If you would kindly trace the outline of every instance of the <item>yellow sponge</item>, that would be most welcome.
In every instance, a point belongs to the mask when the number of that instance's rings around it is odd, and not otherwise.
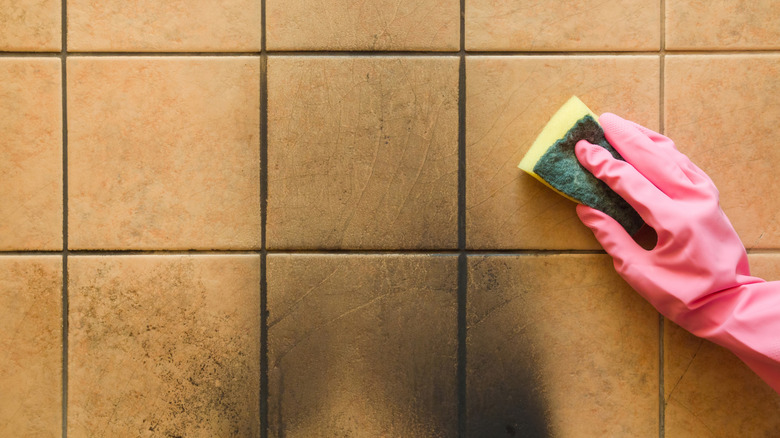
[[[631,206],[604,183],[589,172],[580,164],[575,154],[575,146],[578,141],[584,139],[609,151],[614,158],[622,160],[621,156],[608,142],[601,127],[597,122],[598,118],[581,100],[574,96],[567,101],[553,116],[536,139],[520,163],[518,167],[568,199],[600,210],[613,217],[632,235],[645,223]]]
[[[543,178],[534,172],[534,167],[551,146],[564,137],[569,130],[580,120],[587,115],[590,115],[594,120],[598,120],[598,116],[593,113],[578,97],[572,96],[552,117],[538,136],[519,164],[518,167],[543,183],[561,195],[575,202],[581,202],[554,187]]]

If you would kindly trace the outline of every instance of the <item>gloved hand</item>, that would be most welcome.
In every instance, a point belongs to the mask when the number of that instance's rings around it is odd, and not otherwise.
[[[616,270],[628,283],[666,317],[694,334],[711,340],[730,349],[780,393],[780,283],[769,283],[750,275],[746,252],[736,232],[719,206],[719,192],[706,174],[675,148],[674,143],[666,137],[608,112],[599,118],[607,139],[626,161],[616,160],[604,149],[582,140],[577,143],[575,151],[581,164],[609,186],[635,208],[648,225],[657,232],[657,245],[649,251],[638,245],[614,219],[599,211],[583,205],[576,206],[578,215],[613,259]]]

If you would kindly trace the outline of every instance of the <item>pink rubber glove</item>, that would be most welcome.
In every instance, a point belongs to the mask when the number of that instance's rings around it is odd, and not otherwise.
[[[609,113],[599,118],[607,139],[626,161],[616,160],[604,149],[582,140],[576,144],[576,154],[582,165],[607,184],[637,210],[646,223],[656,231],[659,240],[651,251],[641,248],[615,220],[599,211],[583,205],[577,205],[577,213],[614,261],[617,272],[662,314],[695,335],[708,339],[731,350],[780,394],[780,282],[768,282],[750,275],[746,251],[731,224],[719,206],[719,193],[710,178],[675,147],[671,139]]]

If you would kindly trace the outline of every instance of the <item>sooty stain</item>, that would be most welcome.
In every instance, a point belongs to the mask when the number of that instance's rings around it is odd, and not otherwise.
[[[531,342],[527,342],[526,335],[523,331],[516,333],[517,319],[511,319],[512,328],[496,330],[505,321],[498,312],[486,318],[501,318],[470,328],[469,336],[477,346],[481,339],[485,341],[494,336],[504,337],[495,348],[470,348],[467,394],[468,413],[467,418],[467,437],[472,438],[522,437],[541,438],[551,437],[548,418],[549,407],[544,395],[545,386]],[[514,291],[505,284],[507,280],[505,273],[509,266],[495,261],[472,270],[472,281],[479,285],[479,294],[508,294],[513,295],[523,292]]]

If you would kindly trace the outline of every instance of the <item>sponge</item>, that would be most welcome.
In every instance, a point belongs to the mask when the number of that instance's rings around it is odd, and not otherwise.
[[[638,213],[622,198],[603,182],[594,176],[580,164],[575,154],[575,145],[581,138],[606,149],[617,159],[623,160],[619,153],[608,143],[594,113],[577,97],[573,95],[553,116],[536,139],[520,163],[518,167],[570,200],[586,205],[601,211],[614,218],[630,235],[634,235],[644,223]]]

